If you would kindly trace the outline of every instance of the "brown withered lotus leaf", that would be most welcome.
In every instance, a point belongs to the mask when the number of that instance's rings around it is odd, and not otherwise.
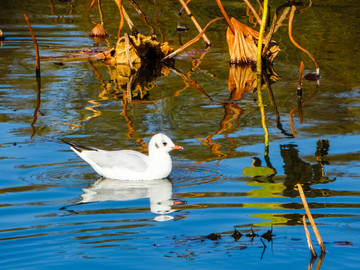
[[[142,63],[142,60],[154,60],[161,59],[170,53],[173,52],[173,48],[169,46],[167,42],[161,43],[157,41],[155,36],[148,36],[137,34],[136,36],[132,35],[129,35],[129,46],[130,58],[132,63]],[[117,43],[116,52],[115,56],[117,64],[128,63],[128,59],[126,54],[125,45],[126,47],[125,38],[126,37],[122,37]]]
[[[228,27],[226,36],[229,49],[230,61],[231,64],[255,64],[257,56],[257,46],[259,34],[257,31],[251,28],[240,22],[234,18],[231,18],[231,22],[233,26],[235,33]],[[272,62],[274,58],[280,50],[279,46],[273,41],[271,41],[269,50],[263,54],[267,61]],[[266,37],[263,37],[263,44],[267,43]]]

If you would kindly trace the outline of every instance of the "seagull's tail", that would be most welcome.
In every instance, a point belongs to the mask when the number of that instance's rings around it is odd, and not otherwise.
[[[70,146],[75,150],[80,153],[85,150],[90,151],[97,151],[97,149],[88,147],[73,143],[65,141],[64,139],[59,139],[63,142],[69,145]]]

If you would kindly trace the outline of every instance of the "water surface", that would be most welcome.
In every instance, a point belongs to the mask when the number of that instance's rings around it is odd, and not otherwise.
[[[298,113],[297,77],[300,61],[304,61],[306,73],[314,71],[313,62],[289,42],[286,26],[273,36],[282,50],[276,58],[274,68],[280,79],[271,85],[276,102],[276,108],[265,90],[263,95],[269,132],[269,150],[266,150],[257,93],[247,92],[239,99],[229,92],[228,79],[232,71],[228,64],[228,51],[225,36],[226,26],[224,21],[213,24],[206,33],[214,45],[205,53],[201,40],[174,60],[176,69],[150,79],[142,90],[131,104],[124,99],[123,90],[114,81],[114,69],[88,59],[74,57],[78,51],[88,48],[104,48],[115,45],[118,25],[117,8],[110,0],[103,3],[106,28],[110,35],[107,42],[96,44],[87,36],[92,27],[85,14],[90,1],[75,1],[71,3],[30,1],[25,7],[20,1],[0,1],[0,27],[7,36],[0,46],[0,207],[0,254],[3,269],[36,269],[91,268],[158,269],[160,265],[168,264],[177,269],[245,268],[260,269],[306,269],[311,260],[302,224],[303,208],[295,184],[302,184],[313,214],[328,251],[322,262],[322,269],[357,269],[360,262],[358,256],[360,249],[359,122],[360,85],[358,63],[359,10],[357,0],[342,2],[337,1],[315,2],[312,7],[295,16],[293,34],[298,43],[310,51],[320,64],[321,82],[303,81],[303,124]],[[151,135],[163,131],[186,150],[172,153],[174,168],[169,179],[150,182],[105,181],[58,139],[62,138],[86,145],[107,149],[129,148],[144,152]],[[178,1],[169,1],[155,8],[153,2],[139,1],[152,25],[156,17],[166,40],[176,48],[180,46],[176,30]],[[37,90],[33,44],[23,17],[24,12],[28,15],[39,44],[41,57],[41,96]],[[220,15],[215,4],[193,1],[190,7],[201,25]],[[254,157],[275,170],[272,176],[253,177],[244,175],[243,169],[251,167]],[[244,4],[224,0],[224,5],[229,14],[247,23]],[[182,24],[192,29],[181,36],[183,43],[197,34],[189,18],[183,15]],[[127,10],[142,33],[149,34],[148,29],[129,5]],[[271,242],[259,236],[272,229],[274,236]],[[235,228],[244,235],[236,242],[232,235]],[[213,233],[221,234],[221,239],[211,240],[205,237]],[[314,234],[310,231],[316,251],[321,254]],[[252,228],[257,236],[251,238],[246,236]],[[271,2],[274,8],[283,3]]]

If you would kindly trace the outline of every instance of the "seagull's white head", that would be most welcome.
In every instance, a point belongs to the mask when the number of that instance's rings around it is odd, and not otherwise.
[[[169,152],[174,149],[183,149],[181,146],[175,145],[169,137],[164,134],[160,133],[159,133],[155,135],[154,135],[150,141],[149,146],[149,152],[155,151],[168,152]]]

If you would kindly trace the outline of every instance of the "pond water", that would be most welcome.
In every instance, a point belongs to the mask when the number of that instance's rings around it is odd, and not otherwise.
[[[240,78],[246,69],[231,69],[229,63],[225,21],[217,21],[206,32],[213,46],[205,52],[202,39],[176,57],[174,69],[165,69],[159,76],[142,75],[133,86],[134,100],[126,99],[126,87],[120,85],[114,68],[84,57],[74,57],[81,50],[91,48],[105,49],[115,45],[119,19],[118,10],[113,1],[102,1],[105,25],[110,36],[106,42],[97,44],[87,36],[93,26],[88,21],[86,13],[91,1],[30,1],[25,5],[19,0],[1,0],[0,5],[0,27],[7,37],[0,44],[0,247],[1,269],[40,269],[89,268],[156,269],[167,264],[173,269],[236,269],[304,269],[313,264],[324,269],[358,269],[360,262],[360,147],[359,13],[358,1],[314,1],[311,7],[295,15],[292,32],[295,40],[312,53],[319,63],[321,78],[319,82],[304,80],[302,117],[299,113],[297,88],[299,64],[304,60],[306,74],[315,70],[313,62],[290,42],[285,24],[273,37],[282,50],[275,59],[274,68],[279,80],[271,84],[275,105],[265,89],[263,95],[269,137],[267,149],[257,93],[229,92],[231,75]],[[59,139],[105,149],[132,149],[144,152],[151,136],[158,132],[166,133],[185,150],[172,152],[173,170],[168,179],[145,182],[114,181],[101,178]],[[176,48],[198,34],[188,16],[182,16],[181,24],[191,29],[180,36],[175,32],[180,4],[172,1],[138,1],[160,38],[159,29],[170,45]],[[327,250],[326,256],[312,263],[302,222],[305,212],[296,186],[302,184],[311,210]],[[220,15],[215,2],[193,1],[189,6],[201,25]],[[41,59],[41,83],[37,84],[35,73],[35,51],[24,17],[24,12],[28,16],[39,44]],[[247,23],[246,6],[240,1],[222,1],[229,15]],[[148,28],[127,1],[123,1],[130,16],[142,34],[150,34]],[[248,176],[254,159],[265,167],[271,167],[274,174],[266,176]],[[309,225],[312,240],[318,255],[321,251]],[[272,229],[272,241],[259,237]],[[235,228],[244,235],[236,240],[232,237]],[[271,1],[271,15],[281,1]],[[205,237],[217,233],[222,237],[213,241]],[[92,18],[97,21],[98,15],[94,7]],[[248,237],[251,228],[257,236]]]

